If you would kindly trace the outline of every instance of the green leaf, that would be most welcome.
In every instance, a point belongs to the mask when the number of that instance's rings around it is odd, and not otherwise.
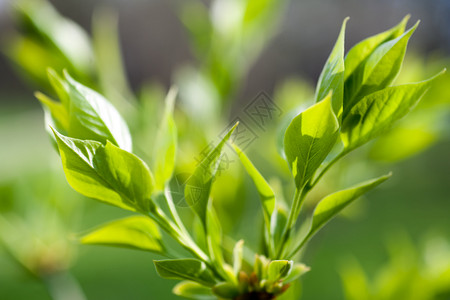
[[[306,240],[311,237],[329,221],[341,211],[355,200],[364,194],[373,189],[386,180],[392,175],[388,174],[372,180],[367,181],[345,190],[339,191],[328,196],[321,200],[314,210],[312,224],[308,234]]]
[[[183,297],[190,299],[207,300],[213,300],[217,298],[212,294],[212,292],[211,288],[206,287],[197,283],[189,281],[182,281],[175,286],[172,291],[175,295]]]
[[[280,206],[279,205],[272,216],[271,223],[271,233],[274,245],[278,245],[281,241],[284,229],[286,225],[288,218],[288,212],[284,207]]]
[[[287,284],[296,280],[301,276],[310,270],[310,269],[307,265],[297,263],[293,265],[290,273],[283,279],[283,283]]]
[[[430,87],[434,80],[443,74],[443,71],[435,76],[422,82],[389,87],[385,89],[371,94],[365,97],[354,106],[344,120],[341,132],[341,136],[345,149],[344,151],[348,152],[376,137],[388,130],[395,122],[407,114],[416,104]]]
[[[81,139],[86,139],[99,141],[104,144],[109,140],[114,144],[127,151],[131,152],[132,147],[130,134],[127,125],[115,108],[100,94],[76,81],[66,72],[64,73],[68,85],[70,100],[70,107],[69,111],[70,119],[68,132],[70,136]]]
[[[276,281],[285,277],[289,275],[292,269],[293,265],[293,261],[285,260],[275,260],[271,261],[268,267],[268,280],[275,281]]]
[[[165,254],[166,252],[159,229],[156,223],[149,218],[144,216],[133,216],[108,223],[93,231],[81,238],[81,243],[86,244],[92,244],[114,246],[150,251],[159,254]]]
[[[50,83],[57,95],[62,104],[66,109],[68,112],[70,108],[70,103],[69,88],[68,83],[62,78],[61,78],[55,70],[51,68],[47,68],[47,76]],[[68,128],[68,124],[66,129],[67,130]]]
[[[64,170],[67,179],[70,185],[77,191],[85,196],[122,208],[134,211],[142,211],[146,212],[151,210],[153,204],[151,197],[154,185],[152,175],[145,163],[136,156],[115,146],[108,141],[104,147],[100,142],[92,141],[85,141],[64,136],[55,131],[54,132],[59,149]]]
[[[222,228],[219,220],[217,215],[211,202],[208,204],[207,215],[207,226],[205,227],[206,231],[206,240],[210,256],[213,263],[217,268],[219,270],[223,269],[224,264],[225,264],[223,256],[222,245]]]
[[[14,3],[14,7],[27,26],[27,29],[39,39],[44,46],[53,50],[57,50],[58,56],[62,56],[70,65],[70,67],[77,71],[78,75],[88,76],[92,69],[93,55],[88,35],[80,26],[71,20],[60,15],[48,1],[42,1],[28,0],[26,1],[18,1]],[[51,66],[55,66],[52,62]]]
[[[210,193],[213,180],[220,163],[221,155],[223,147],[231,136],[237,125],[237,124],[230,129],[230,130],[221,141],[205,158],[197,167],[191,177],[187,180],[185,190],[185,199],[188,204],[200,218],[205,229],[207,224],[206,219]]]
[[[215,285],[212,290],[214,294],[220,297],[220,299],[233,299],[238,296],[239,296],[239,290],[237,286],[231,283],[227,282],[222,282]]]
[[[346,24],[349,18],[348,17],[344,19],[338,38],[332,51],[322,71],[318,81],[316,92],[316,102],[318,102],[325,98],[332,91],[332,103],[333,111],[340,121],[341,119],[342,109],[343,105],[344,87],[344,55],[345,33]]]
[[[344,112],[343,117],[345,118],[348,112],[365,96],[376,91],[384,88],[390,85],[396,77],[400,70],[405,54],[408,41],[418,25],[418,21],[412,28],[400,36],[392,40],[386,42],[377,47],[357,69],[353,73],[346,81],[344,100]]]
[[[216,282],[213,276],[204,263],[199,260],[195,259],[171,259],[169,260],[155,260],[154,263],[159,276],[166,279],[171,279],[188,280],[196,282],[206,286],[213,286]]]
[[[325,99],[317,103],[300,114],[293,120],[286,131],[285,135],[284,144],[287,160],[295,179],[296,186],[299,190],[309,181],[331,150],[337,140],[339,133],[339,123],[331,107],[331,92]]]
[[[363,65],[366,60],[375,50],[378,47],[382,44],[398,37],[404,33],[405,27],[410,17],[408,14],[399,24],[392,28],[386,31],[370,37],[365,39],[354,46],[350,50],[347,54],[345,58],[345,85],[347,90],[349,84],[351,84],[352,79],[351,76],[354,75],[354,72]]]
[[[166,98],[166,108],[158,133],[154,147],[155,151],[154,158],[154,167],[156,186],[157,190],[163,190],[167,182],[172,176],[175,165],[177,142],[177,130],[173,115],[174,104],[177,93],[177,89],[172,88],[169,92]]]
[[[69,125],[68,121],[69,117],[68,113],[64,106],[60,102],[56,102],[40,92],[36,92],[35,97],[40,101],[44,108],[46,120],[46,124],[54,128],[58,131],[62,132],[66,132]],[[51,132],[50,128],[46,129]]]
[[[270,228],[270,219],[275,207],[275,196],[273,191],[269,184],[259,172],[249,159],[245,154],[237,145],[233,144],[235,150],[239,157],[242,164],[253,181],[256,187],[259,194],[263,209],[264,217],[266,224],[266,228]]]
[[[233,250],[233,270],[236,275],[241,271],[242,265],[243,256],[244,246],[244,240],[239,240],[235,245],[235,246]]]

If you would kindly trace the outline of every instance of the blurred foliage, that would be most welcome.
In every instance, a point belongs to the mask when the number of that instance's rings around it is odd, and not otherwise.
[[[377,272],[372,276],[368,276],[359,263],[353,258],[349,258],[343,262],[340,271],[345,294],[347,300],[371,299],[378,300],[408,299],[415,300],[441,300],[450,298],[450,244],[443,235],[428,237],[422,247],[416,247],[405,233],[391,236],[387,244],[389,252],[389,261],[384,265],[380,266]]]
[[[176,173],[192,172],[203,149],[224,126],[228,113],[252,65],[275,33],[287,1],[259,0],[215,0],[208,6],[201,1],[192,0],[181,3],[178,11],[182,22],[187,30],[191,47],[198,62],[180,67],[173,78],[180,89],[180,110],[175,111],[182,152],[177,153],[179,162]],[[136,152],[151,165],[155,164],[152,148],[163,111],[164,88],[153,82],[146,84],[137,96],[129,87],[121,58],[117,28],[117,15],[111,10],[97,10],[93,19],[92,38],[76,24],[58,14],[46,1],[40,0],[14,1],[14,9],[21,32],[12,33],[4,50],[21,76],[30,83],[52,93],[48,84],[46,69],[50,66],[59,72],[66,68],[79,81],[104,93],[124,115],[134,135]],[[42,190],[42,186],[48,186],[48,178],[58,177],[50,170],[48,174],[27,175],[25,170],[20,181],[6,176],[1,189],[0,239],[13,258],[33,274],[64,271],[69,268],[74,260],[77,246],[66,238],[79,229],[77,222],[84,202],[65,190]],[[379,162],[395,163],[421,153],[448,136],[448,116],[450,101],[449,76],[448,72],[424,98],[410,116],[369,146],[351,155],[351,161],[365,161],[366,165],[339,163],[312,197],[317,200],[331,191],[354,182],[355,178],[348,175],[355,174],[362,178],[370,177],[377,168],[385,166]],[[279,193],[288,195],[293,188],[289,178],[289,170],[272,142],[294,117],[314,101],[313,85],[303,79],[293,78],[279,84],[273,97],[283,111],[280,128],[276,128],[273,121],[265,130],[264,134],[249,150],[257,165],[263,165],[262,172]],[[259,225],[253,222],[262,218],[255,212],[257,195],[251,183],[236,164],[232,164],[217,180],[212,192],[224,230],[231,231],[236,239],[247,238],[254,244],[260,243]],[[449,61],[444,57],[429,57],[425,61],[418,55],[408,58],[398,81],[403,82],[417,81],[432,75]],[[398,270],[393,267],[384,278],[401,278],[399,272],[412,276],[406,279],[417,280],[419,275],[403,266]],[[301,292],[300,284],[295,284],[282,299],[295,299]],[[356,265],[354,274],[348,275],[358,282],[362,280],[357,273],[363,272]],[[430,282],[437,282],[441,279],[429,275]],[[348,210],[349,216],[358,212],[358,206],[354,211]],[[414,268],[424,267],[417,258],[417,264]],[[181,208],[181,213],[189,216],[188,211]],[[13,236],[28,237],[17,241]],[[244,224],[245,230],[236,231]],[[272,179],[281,175],[282,180]],[[268,151],[258,151],[262,147]],[[243,215],[250,210],[251,214]]]

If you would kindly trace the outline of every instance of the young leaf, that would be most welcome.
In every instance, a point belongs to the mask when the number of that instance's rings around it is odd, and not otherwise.
[[[278,206],[277,205],[277,209],[273,212],[276,212],[272,215],[271,224],[271,233],[274,245],[279,245],[282,238],[283,231],[286,225],[288,218],[288,212],[284,207]]]
[[[284,144],[287,160],[295,179],[296,186],[299,190],[309,181],[333,147],[339,135],[339,123],[331,107],[331,92],[325,99],[317,103],[300,114],[293,120],[286,131],[285,135]]]
[[[318,81],[316,92],[316,103],[324,99],[332,90],[332,103],[333,111],[340,121],[341,119],[344,91],[344,54],[345,32],[346,24],[349,18],[346,18],[343,22],[338,38],[332,51],[322,71]]]
[[[233,270],[236,275],[241,271],[242,265],[244,246],[244,240],[239,240],[235,245],[234,249],[233,250]]]
[[[131,152],[132,147],[131,142],[131,136],[125,122],[115,108],[101,95],[76,81],[66,72],[64,73],[68,85],[70,100],[70,106],[69,113],[70,117],[69,130],[69,135],[81,139],[86,139],[99,141],[105,144],[107,140],[127,151]]]
[[[200,218],[206,230],[206,218],[210,192],[213,180],[220,162],[223,147],[231,136],[237,125],[237,124],[230,129],[230,130],[221,141],[205,158],[197,167],[191,177],[187,180],[185,190],[185,199],[188,204]]]
[[[175,286],[172,291],[175,295],[183,297],[190,299],[207,300],[213,300],[217,298],[212,294],[212,292],[211,288],[209,288],[195,282],[187,281],[182,281]]]
[[[341,211],[359,197],[371,190],[389,178],[392,174],[388,174],[372,180],[367,181],[345,190],[339,191],[328,196],[321,200],[314,210],[311,228],[310,229],[302,244],[309,239],[329,221]]]
[[[283,279],[283,283],[285,283],[286,284],[296,280],[297,279],[305,273],[309,271],[310,269],[309,267],[303,264],[301,264],[297,263],[293,265],[290,273]]]
[[[433,81],[444,73],[442,72],[427,80],[418,83],[408,84],[391,87],[385,89],[371,94],[365,97],[353,107],[344,120],[341,133],[342,140],[346,151],[348,152],[378,136],[390,128],[392,124],[407,114],[421,98],[430,87]]]
[[[165,249],[159,229],[156,223],[149,218],[144,216],[133,216],[108,223],[82,237],[80,241],[84,244],[92,244],[114,246],[144,250],[160,254],[165,254]]]
[[[391,84],[399,72],[404,58],[408,42],[411,36],[418,26],[418,21],[413,27],[399,37],[382,44],[373,51],[359,68],[354,71],[352,78],[347,80],[347,83],[344,98],[344,112],[343,117],[345,118],[348,112],[365,96],[378,90],[385,88]]]
[[[55,70],[51,68],[47,68],[47,76],[50,83],[56,94],[61,102],[61,104],[65,107],[68,112],[70,108],[70,103],[69,88],[68,83],[62,78],[61,78]]]
[[[285,260],[275,260],[271,261],[268,267],[268,280],[275,281],[276,281],[285,277],[289,275],[292,269],[293,265],[293,261]]]
[[[377,48],[382,44],[386,42],[396,38],[403,34],[405,29],[406,24],[410,17],[408,14],[399,24],[392,28],[386,31],[370,37],[365,39],[354,46],[350,50],[347,54],[345,58],[345,71],[344,76],[346,89],[350,87],[352,81],[352,77],[355,71],[363,65],[366,60],[373,52]]]
[[[143,161],[134,155],[119,148],[108,142],[103,146],[100,142],[92,141],[85,141],[64,136],[55,131],[54,133],[59,149],[64,170],[67,179],[70,185],[77,191],[85,196],[122,208],[134,211],[149,211],[153,203],[151,199],[154,184],[152,176],[148,168]]]
[[[219,299],[235,299],[238,295],[239,297],[239,290],[237,286],[231,283],[227,282],[220,282],[213,287],[212,290],[214,294],[220,297]]]
[[[67,132],[69,116],[67,111],[64,106],[60,102],[56,102],[40,92],[36,92],[35,97],[40,101],[44,108],[45,112],[46,120],[46,124],[52,127],[61,132]]]
[[[206,240],[210,256],[213,263],[217,268],[219,270],[223,269],[225,264],[223,256],[222,245],[222,230],[220,222],[217,215],[211,202],[209,204],[208,202],[207,217],[206,236]]]
[[[171,259],[169,260],[155,260],[154,263],[159,276],[166,279],[171,279],[188,280],[196,282],[206,286],[213,286],[216,282],[213,276],[206,266],[202,261],[195,259]]]
[[[157,190],[163,190],[166,183],[172,176],[175,165],[176,150],[177,144],[177,130],[173,116],[174,104],[177,92],[176,88],[172,88],[169,92],[166,98],[166,108],[158,133],[155,144],[154,167],[156,186]]]
[[[237,145],[233,144],[233,146],[247,172],[253,181],[256,187],[260,197],[261,202],[263,207],[264,219],[266,223],[266,228],[270,228],[270,219],[275,207],[275,196],[273,190],[264,178],[255,167],[246,155],[242,151]]]

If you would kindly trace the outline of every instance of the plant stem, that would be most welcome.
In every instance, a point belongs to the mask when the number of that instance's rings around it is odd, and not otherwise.
[[[296,189],[292,205],[288,219],[287,224],[284,231],[282,240],[276,257],[281,259],[283,257],[286,246],[286,242],[291,234],[301,210],[304,201],[307,195],[315,186],[321,179],[328,170],[338,161],[349,152],[347,151],[342,151],[329,163],[325,166],[316,178],[312,183],[307,183],[304,187],[300,189]],[[290,257],[300,250],[306,242],[306,237],[301,243],[289,256]]]
[[[312,189],[321,179],[330,168],[338,161],[349,152],[347,151],[343,150],[345,151],[339,153],[332,161],[325,166],[313,182],[309,185],[309,189]]]
[[[295,224],[296,220],[298,216],[296,213],[303,201],[302,199],[303,189],[299,190],[300,189],[296,189],[290,212],[288,218],[288,220],[285,227],[283,231],[281,242],[275,258],[279,259],[281,256],[286,246],[287,241],[289,237],[291,234],[292,229]]]
[[[204,262],[209,266],[211,266],[211,262],[209,258],[195,243],[190,236],[186,236],[173,222],[169,220],[162,210],[158,208],[156,208],[152,215],[152,219],[153,219],[173,238],[184,248],[190,252],[195,256]]]

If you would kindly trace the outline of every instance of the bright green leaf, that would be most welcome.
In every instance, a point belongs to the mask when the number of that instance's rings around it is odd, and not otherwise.
[[[66,133],[68,126],[69,128],[68,122],[69,118],[68,113],[64,106],[59,102],[54,101],[45,95],[40,92],[35,93],[35,97],[40,101],[44,108],[45,112],[46,120],[46,124],[56,129],[57,131]],[[50,130],[49,128],[46,129]]]
[[[354,106],[348,114],[343,123],[341,134],[346,153],[357,147],[380,135],[387,130],[398,120],[407,114],[417,103],[429,88],[434,80],[444,73],[442,72],[430,79],[417,83],[408,84],[391,87],[385,89],[371,94],[365,97]]]
[[[175,286],[172,291],[175,295],[183,297],[190,299],[205,300],[213,300],[217,298],[212,294],[212,292],[211,288],[209,288],[195,282],[187,281],[182,281]]]
[[[233,299],[239,295],[239,290],[237,286],[231,283],[227,282],[222,282],[215,285],[212,290],[214,294],[218,296],[222,299]]]
[[[268,267],[268,280],[275,281],[276,281],[285,277],[289,275],[293,266],[293,261],[285,260],[274,260],[272,261],[271,261]]]
[[[104,147],[100,142],[92,141],[85,141],[64,136],[55,131],[55,135],[60,152],[62,162],[66,177],[70,185],[77,191],[85,196],[99,200],[115,206],[130,210],[149,211],[153,204],[151,197],[154,185],[152,176],[148,168],[143,161],[134,155],[119,148],[108,142]]]
[[[64,57],[73,69],[77,71],[78,75],[87,75],[91,72],[93,60],[93,55],[88,35],[80,26],[71,20],[62,17],[48,1],[27,0],[23,1],[15,1],[14,7],[22,19],[28,25],[28,29],[32,29],[33,33],[38,36],[40,40],[45,42],[48,48],[52,47],[58,50],[59,54]],[[54,64],[49,65],[54,67]]]
[[[200,284],[208,286],[213,286],[216,282],[213,276],[204,263],[199,260],[195,259],[172,259],[168,260],[155,260],[154,263],[159,276],[166,279],[171,279],[188,280],[200,283]]]
[[[325,99],[317,103],[300,114],[293,120],[286,131],[285,135],[284,144],[287,160],[295,179],[296,187],[300,189],[311,179],[315,172],[320,166],[335,144],[339,134],[339,123],[331,107],[331,92]]]
[[[271,223],[271,233],[274,245],[279,245],[280,242],[282,238],[282,235],[288,219],[288,211],[284,208],[280,206],[279,205],[272,216]]]
[[[310,269],[309,267],[303,264],[297,263],[293,265],[290,273],[283,279],[283,283],[288,283],[292,282],[296,280],[305,273],[309,271]]]
[[[329,221],[341,211],[355,200],[364,194],[373,189],[383,182],[387,180],[391,175],[389,174],[375,179],[364,182],[353,187],[345,190],[339,191],[328,196],[321,200],[314,210],[312,224],[309,232],[306,238],[307,240],[311,237]]]
[[[149,218],[144,216],[133,216],[127,218],[111,222],[102,226],[86,235],[81,238],[81,243],[86,244],[92,244],[114,246],[151,251],[158,254],[165,254],[165,249],[159,229],[156,223]]]
[[[163,190],[166,183],[172,176],[175,165],[177,142],[177,130],[173,115],[174,104],[177,92],[176,88],[172,88],[169,92],[166,98],[166,108],[158,133],[154,147],[155,151],[154,158],[154,167],[156,186],[158,190]]]
[[[316,92],[316,102],[318,102],[325,98],[332,91],[332,104],[333,110],[339,120],[341,119],[344,91],[344,55],[345,33],[346,24],[349,18],[346,18],[343,22],[338,38],[332,51],[322,71],[318,81]]]
[[[188,204],[200,218],[206,230],[207,209],[209,201],[209,197],[213,180],[219,166],[223,147],[231,136],[237,125],[237,123],[225,136],[221,141],[205,158],[197,167],[191,177],[187,180],[185,190],[185,199]]]
[[[392,40],[386,42],[377,47],[357,69],[353,73],[351,77],[347,79],[347,83],[345,87],[344,104],[344,113],[343,117],[345,118],[348,112],[365,96],[376,91],[384,88],[390,85],[396,77],[400,70],[405,54],[408,42],[411,36],[419,24],[417,22],[412,28],[400,36]]]
[[[234,249],[233,250],[233,270],[235,274],[237,274],[241,271],[242,267],[243,254],[244,248],[244,240],[239,240],[235,245]]]
[[[405,29],[406,24],[410,17],[409,14],[396,26],[386,31],[370,37],[365,39],[354,46],[350,50],[347,54],[345,58],[345,82],[346,88],[350,87],[346,85],[351,85],[352,80],[352,76],[356,70],[362,66],[366,60],[373,52],[378,47],[382,44],[386,42],[396,38],[403,34]]]
[[[264,217],[266,223],[266,227],[270,229],[270,219],[275,207],[275,196],[273,191],[269,184],[259,172],[249,159],[245,154],[237,145],[233,144],[233,146],[247,172],[253,181],[259,194],[261,202],[263,207]]]
[[[100,94],[76,81],[65,71],[65,78],[68,84],[70,100],[70,107],[69,112],[70,118],[69,129],[68,131],[70,136],[81,139],[87,139],[99,141],[105,144],[107,140],[127,151],[131,152],[132,147],[131,142],[131,137],[127,125],[115,108]]]
[[[68,112],[70,109],[70,105],[69,86],[67,82],[62,78],[59,75],[55,70],[51,68],[47,68],[47,76],[49,81],[57,95],[62,104],[66,109]],[[67,131],[68,129],[68,124],[66,129]]]

